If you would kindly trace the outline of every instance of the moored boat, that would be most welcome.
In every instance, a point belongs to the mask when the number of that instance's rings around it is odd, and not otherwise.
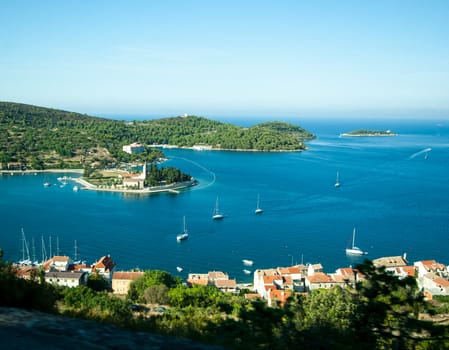
[[[355,229],[354,227],[352,241],[352,245],[350,248],[346,248],[346,254],[349,255],[359,256],[368,254],[369,253],[365,252],[355,245]]]
[[[223,214],[220,212],[219,207],[218,197],[217,197],[215,206],[212,218],[214,220],[219,220],[224,218]]]
[[[176,238],[178,242],[180,242],[188,238],[188,232],[186,226],[185,215],[183,218],[183,231],[180,235],[179,233]]]

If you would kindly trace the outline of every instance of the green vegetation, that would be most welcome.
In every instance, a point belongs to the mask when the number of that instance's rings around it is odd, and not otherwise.
[[[216,149],[243,150],[260,150],[265,151],[288,150],[300,150],[305,149],[303,141],[315,138],[312,134],[300,127],[291,124],[280,122],[268,122],[256,125],[249,128],[244,128],[199,117],[193,116],[169,118],[143,122],[134,122],[133,125],[139,132],[145,135],[144,139],[150,144],[169,144],[181,147],[191,147],[195,145],[206,145],[211,146]]]
[[[307,295],[296,295],[290,298],[284,306],[269,307],[262,300],[248,301],[243,296],[222,293],[212,286],[186,287],[178,277],[173,277],[167,272],[156,270],[146,271],[143,277],[133,282],[128,297],[124,299],[112,296],[105,291],[97,291],[94,285],[71,288],[63,288],[36,282],[39,276],[29,282],[16,277],[11,265],[0,260],[0,305],[20,307],[55,312],[57,304],[60,313],[77,317],[112,323],[127,328],[158,333],[175,337],[183,337],[235,349],[413,349],[441,349],[449,347],[449,326],[426,320],[424,316],[434,315],[440,312],[446,312],[449,302],[447,297],[437,297],[438,306],[424,301],[413,278],[398,279],[381,268],[376,268],[369,260],[356,268],[367,279],[357,284],[356,289],[335,287],[329,290],[315,290]],[[132,303],[163,304],[162,308]]]
[[[9,163],[17,163],[20,168],[35,169],[58,168],[85,168],[91,172],[95,169],[114,168],[120,164],[138,161],[152,162],[164,155],[158,150],[147,146],[142,154],[128,154],[122,150],[123,145],[138,142],[145,145],[158,144],[170,144],[179,146],[208,145],[214,148],[231,149],[254,149],[267,151],[278,150],[299,150],[304,149],[303,141],[313,138],[312,134],[301,128],[290,124],[276,122],[259,124],[248,129],[195,116],[169,118],[156,120],[127,122],[94,117],[76,113],[16,103],[0,102],[0,162],[4,167]]]
[[[372,130],[364,129],[360,129],[358,130],[350,131],[350,132],[342,134],[342,135],[347,136],[396,136],[396,134],[392,132],[390,131],[392,130]]]

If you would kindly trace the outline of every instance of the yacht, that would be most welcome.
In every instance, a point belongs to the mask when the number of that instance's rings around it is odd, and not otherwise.
[[[217,220],[223,219],[224,217],[222,213],[220,212],[219,208],[218,197],[217,197],[215,206],[213,214],[212,219]]]
[[[355,255],[357,256],[369,254],[366,252],[362,251],[359,247],[355,246],[355,229],[354,227],[352,240],[352,244],[351,248],[346,248],[346,254],[349,255]]]
[[[186,222],[185,217],[184,215],[183,220],[184,228],[182,233],[177,235],[176,239],[177,239],[178,243],[179,242],[188,238],[188,232],[186,226]]]
[[[261,210],[259,203],[260,205],[260,196],[258,195],[256,208],[255,210],[255,214],[259,214],[263,212],[262,208]]]
[[[336,180],[336,181],[334,185],[336,187],[340,187],[341,185],[339,181],[339,174],[337,171]]]

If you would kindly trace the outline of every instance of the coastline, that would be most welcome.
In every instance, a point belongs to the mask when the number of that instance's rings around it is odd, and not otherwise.
[[[308,147],[304,145],[304,148],[300,149],[284,150],[271,150],[249,149],[238,149],[216,148],[212,146],[204,145],[184,146],[180,146],[167,144],[153,144],[148,146],[153,148],[170,149],[182,149],[200,151],[217,151],[240,152],[250,152],[271,153],[294,152],[300,152],[308,150]]]
[[[398,134],[392,134],[394,133],[386,134],[355,134],[343,133],[338,136],[343,137],[389,137],[398,136]]]
[[[80,189],[85,190],[91,190],[101,192],[108,192],[132,194],[147,194],[145,195],[167,192],[177,194],[182,190],[195,186],[199,183],[195,180],[192,180],[169,185],[148,187],[143,189],[133,189],[111,188],[101,188],[89,182],[81,177],[71,177],[70,180],[82,186]],[[15,175],[21,174],[23,175],[27,174],[58,173],[71,173],[83,175],[85,169],[46,169],[44,170],[0,170],[0,175],[8,174]]]
[[[73,181],[81,185],[83,190],[91,190],[101,192],[125,193],[128,194],[143,194],[147,195],[152,194],[168,192],[170,193],[179,194],[181,190],[183,190],[197,185],[198,182],[196,180],[186,181],[185,182],[168,185],[160,186],[154,186],[141,189],[134,189],[112,188],[100,188],[90,183],[82,178],[72,178]]]
[[[82,174],[84,173],[84,169],[55,169],[35,170],[6,170],[2,169],[1,171],[0,169],[0,174],[23,174],[44,173],[73,173]]]

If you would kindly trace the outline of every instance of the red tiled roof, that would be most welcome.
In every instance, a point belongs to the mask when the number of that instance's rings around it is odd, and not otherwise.
[[[341,268],[337,270],[339,270],[341,275],[344,276],[349,276],[353,277],[354,275],[354,270],[350,267],[346,267],[348,268]]]
[[[235,279],[229,280],[220,280],[222,279],[214,281],[217,288],[224,287],[230,287],[235,288],[237,284]]]
[[[114,272],[112,279],[116,280],[120,279],[121,280],[135,280],[140,277],[144,275],[144,273],[142,272],[120,271],[116,271],[118,272]]]
[[[415,267],[413,266],[404,266],[399,269],[402,269],[408,276],[413,277],[415,276]]]
[[[69,261],[69,257],[67,256],[53,256],[52,260],[54,261],[52,262],[67,262]]]
[[[204,279],[188,279],[187,282],[190,285],[198,285],[207,286],[208,284],[208,280]]]
[[[228,275],[223,272],[219,271],[211,271],[207,273],[209,274],[208,275],[209,279],[213,280],[222,279],[228,279]]]
[[[282,281],[282,276],[277,275],[275,276],[263,276],[263,283],[266,284],[273,284],[275,280],[279,280]]]
[[[449,281],[440,277],[437,276],[437,277],[433,279],[434,282],[439,285],[446,288],[449,287]]]
[[[324,273],[316,273],[313,275],[305,277],[309,280],[310,283],[332,283],[334,282],[330,276]]]
[[[108,270],[110,271],[115,267],[115,263],[112,260],[110,256],[103,256],[98,262],[94,264],[94,269],[105,268],[103,269]]]
[[[422,265],[428,270],[444,270],[446,265],[438,263],[434,260],[423,260],[425,261],[421,261]]]
[[[244,295],[245,299],[259,299],[260,297],[260,295],[256,293],[247,293]]]
[[[332,275],[332,280],[336,283],[345,283],[345,279],[347,279],[343,276],[339,275]]]
[[[270,298],[278,300],[281,304],[281,305],[285,304],[285,303],[292,293],[290,291],[276,290],[272,290],[270,293]]]
[[[286,284],[292,284],[293,282],[293,280],[291,276],[283,276],[283,282]]]

